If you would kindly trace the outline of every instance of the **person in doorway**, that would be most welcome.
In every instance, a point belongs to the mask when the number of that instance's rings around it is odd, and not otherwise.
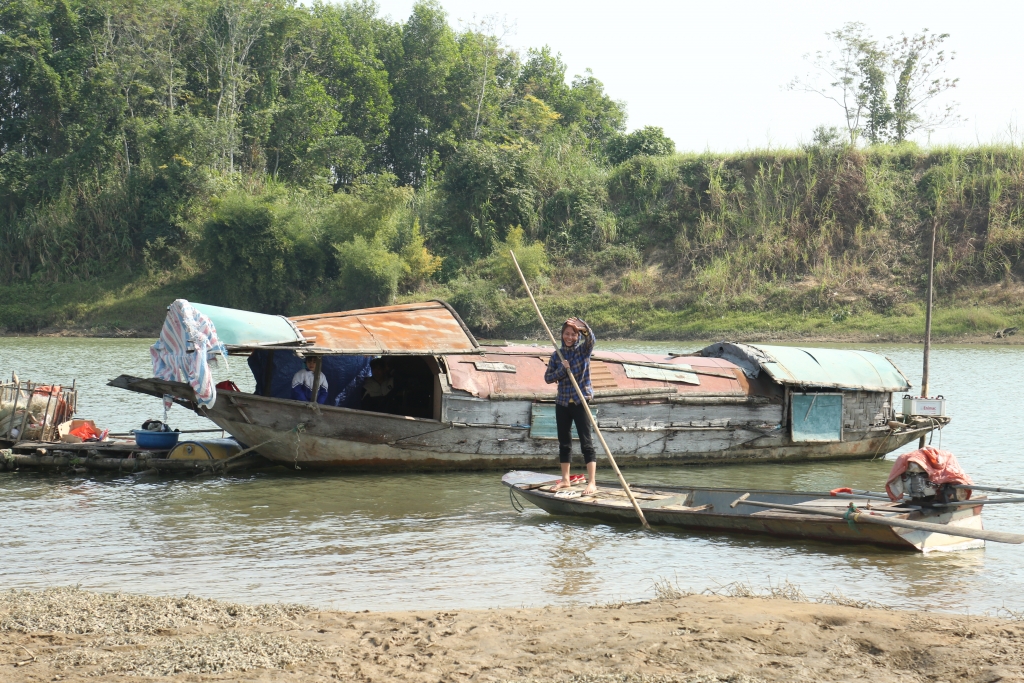
[[[394,378],[386,361],[382,358],[375,358],[370,363],[370,375],[363,384],[363,393],[361,408],[365,410],[379,412],[386,412],[392,400],[392,391],[394,387]]]
[[[591,426],[581,399],[573,386],[568,373],[572,372],[586,400],[592,399],[593,393],[590,375],[590,358],[596,342],[595,336],[589,325],[576,317],[568,319],[563,325],[561,332],[563,344],[561,351],[565,361],[561,360],[557,352],[552,354],[544,378],[546,383],[558,383],[555,411],[559,448],[559,456],[562,478],[553,490],[571,487],[570,470],[572,446],[572,427],[575,423],[587,472],[587,485],[582,495],[588,495],[596,492],[596,459]]]
[[[316,364],[316,357],[305,357],[305,367],[294,374],[292,380],[291,399],[299,401],[312,402],[312,393]],[[328,381],[321,371],[318,393],[317,391],[316,402],[322,404],[326,402],[328,391]]]

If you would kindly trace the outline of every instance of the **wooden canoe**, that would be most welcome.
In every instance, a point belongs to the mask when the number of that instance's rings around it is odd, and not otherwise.
[[[635,484],[630,486],[650,524],[699,531],[752,534],[844,544],[866,544],[919,552],[960,550],[983,547],[985,541],[941,533],[868,524],[851,524],[844,520],[812,513],[762,509],[742,505],[731,507],[732,503],[746,493],[750,501],[842,511],[852,501],[859,509],[898,519],[927,522],[975,530],[982,530],[982,505],[963,507],[950,511],[924,510],[920,507],[881,500],[885,493],[873,493],[860,497],[835,497],[826,492],[802,492]],[[583,485],[574,486],[568,494],[550,490],[558,475],[514,470],[503,476],[502,483],[511,489],[513,496],[527,501],[551,514],[583,517],[605,522],[636,524],[636,515],[621,488],[614,482],[600,482],[596,495],[582,497]]]

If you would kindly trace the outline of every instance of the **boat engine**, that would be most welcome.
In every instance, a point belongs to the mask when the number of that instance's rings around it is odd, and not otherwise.
[[[929,480],[929,475],[927,471],[915,462],[910,462],[905,470],[899,478],[899,486],[893,486],[894,492],[901,487],[904,494],[915,504],[928,506],[937,503],[946,503],[967,500],[967,490],[956,488],[951,484],[936,484]]]

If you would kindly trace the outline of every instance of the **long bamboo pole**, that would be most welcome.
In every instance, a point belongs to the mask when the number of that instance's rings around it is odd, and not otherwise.
[[[613,455],[602,434],[583,394],[571,370],[567,370],[567,374],[578,396],[592,426],[626,495],[631,503],[644,528],[650,530],[649,525],[631,490],[625,480],[615,460]],[[542,314],[515,256],[514,252],[509,250],[520,277],[538,316],[554,347],[563,366],[568,365],[553,335]]]
[[[928,398],[929,394],[930,374],[930,354],[933,306],[934,265],[937,230],[937,219],[933,218],[929,267],[928,279],[924,346],[923,357],[922,384],[921,390],[923,398]],[[919,440],[919,448],[923,448],[925,444],[925,436],[921,436]]]

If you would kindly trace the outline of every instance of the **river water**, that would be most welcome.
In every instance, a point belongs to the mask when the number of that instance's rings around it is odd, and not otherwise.
[[[552,516],[530,507],[515,513],[498,473],[328,475],[281,469],[224,478],[62,476],[0,472],[0,589],[78,584],[87,589],[157,594],[192,594],[246,602],[289,601],[350,610],[495,607],[645,599],[654,596],[653,582],[665,579],[694,592],[740,582],[759,589],[789,581],[812,598],[831,592],[893,606],[977,613],[1024,609],[1024,547],[991,543],[981,550],[921,555],[875,549],[664,531],[644,534],[634,525],[611,526]],[[1024,410],[1024,348],[940,346],[933,350],[932,389],[948,397],[953,421],[940,438],[978,483],[1017,485],[1024,483],[1019,434]],[[163,416],[159,400],[104,386],[121,372],[149,376],[148,340],[0,338],[0,375],[49,382],[79,382],[79,414],[117,432]],[[893,456],[870,462],[627,469],[631,481],[825,490],[840,486],[881,489]],[[917,386],[920,375],[920,346],[862,346],[890,356]],[[987,528],[1024,532],[1023,506],[991,506],[985,514]],[[253,383],[243,360],[234,359],[215,373],[251,391]],[[605,349],[685,351],[697,344],[603,343]],[[169,422],[180,429],[211,427],[207,421],[175,406]]]

